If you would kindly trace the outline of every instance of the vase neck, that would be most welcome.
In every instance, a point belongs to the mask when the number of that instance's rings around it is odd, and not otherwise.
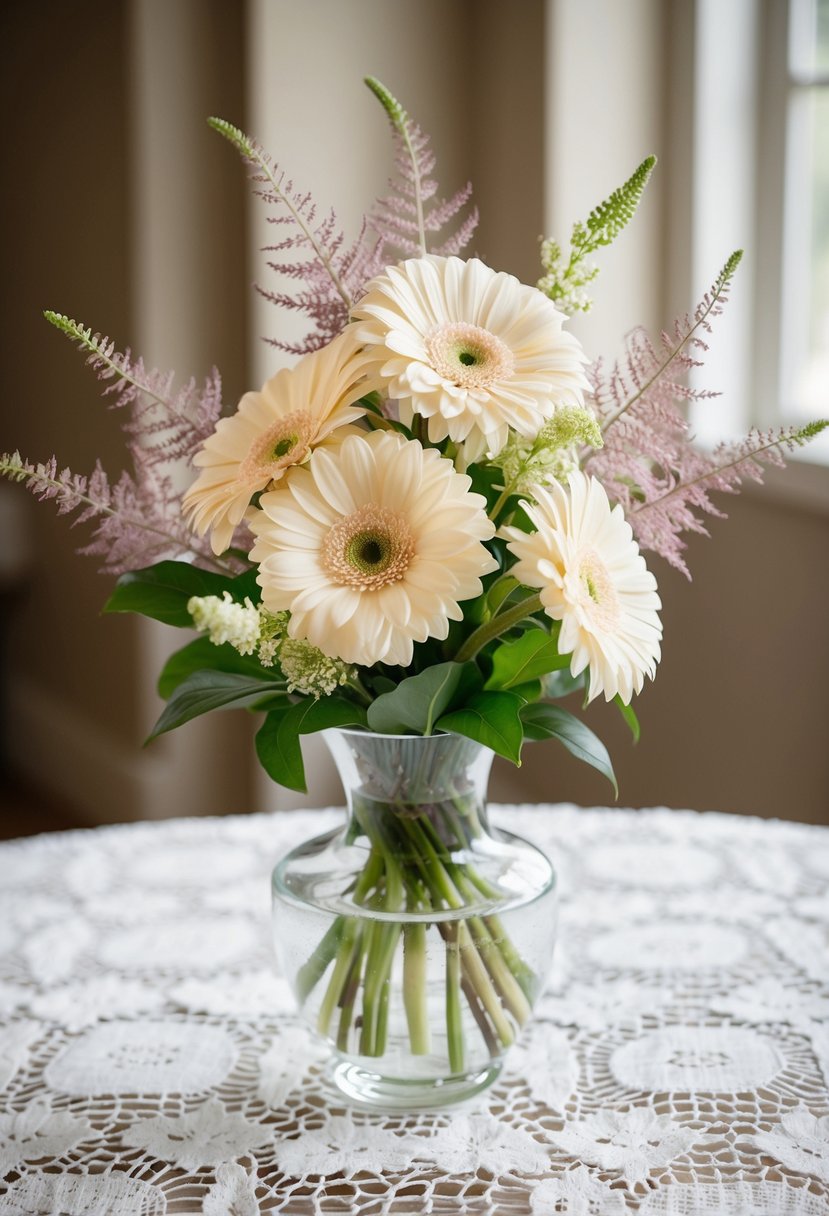
[[[449,847],[462,847],[471,837],[487,833],[486,789],[492,760],[492,751],[462,736],[448,734],[429,736],[391,736],[340,730],[324,733],[342,780],[350,818],[349,830],[352,835],[381,833],[395,821],[419,824],[412,832],[424,831]]]

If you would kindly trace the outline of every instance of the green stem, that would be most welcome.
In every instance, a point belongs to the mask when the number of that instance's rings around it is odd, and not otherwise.
[[[360,1053],[369,1056],[381,1056],[385,1050],[390,974],[402,927],[401,923],[373,921],[369,926],[363,994],[363,1010],[360,1043]],[[376,899],[376,907],[386,912],[400,912],[405,902],[404,885],[400,869],[392,856],[386,852],[383,857],[385,869],[385,895]]]
[[[427,929],[423,922],[408,923],[404,928],[403,945],[403,996],[411,1049],[414,1055],[425,1055],[431,1051],[431,1039],[426,997],[427,981]]]
[[[351,968],[355,949],[359,946],[356,921],[351,918],[346,918],[341,941],[330,981],[318,1013],[317,1022],[318,1031],[323,1037],[327,1036],[330,1022],[335,1008],[339,1003],[347,977]]]
[[[362,967],[365,951],[365,933],[360,933],[357,939],[346,981],[340,1000],[341,1009],[337,1037],[337,1048],[342,1051],[349,1051],[349,1035],[353,1020],[354,1010],[360,986]]]
[[[385,1050],[385,1034],[390,970],[402,928],[401,924],[375,921],[369,926],[369,944],[367,952],[364,985],[363,1016],[360,1041],[360,1054],[373,1057],[382,1056]]]
[[[514,1031],[504,1013],[500,999],[494,988],[474,942],[471,937],[468,925],[462,921],[458,926],[458,939],[464,968],[486,1011],[502,1044],[508,1047],[515,1039]]]
[[[540,593],[536,593],[478,627],[466,640],[455,656],[455,662],[462,663],[473,659],[484,646],[525,619],[543,608]]]
[[[446,952],[446,997],[445,1001],[447,1034],[447,1042],[450,1070],[454,1073],[463,1073],[465,1058],[465,1049],[460,999],[461,983],[461,963],[459,946],[460,926],[454,923],[450,929],[447,925]]]
[[[336,955],[340,946],[346,918],[338,917],[329,928],[309,959],[299,970],[296,981],[297,998],[301,1006],[324,974],[332,960]]]
[[[488,517],[495,523],[498,515],[510,497],[515,493],[514,484],[511,483],[504,488],[493,506],[488,513]]]

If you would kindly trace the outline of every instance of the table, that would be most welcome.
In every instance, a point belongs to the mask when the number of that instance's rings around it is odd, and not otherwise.
[[[326,1085],[320,1056],[294,1012],[286,982],[274,974],[270,948],[268,870],[282,849],[338,821],[333,810],[147,823],[41,836],[0,847],[0,1212],[135,1216],[203,1212],[208,1216],[333,1213],[622,1214],[693,1216],[703,1213],[827,1216],[829,1202],[829,829],[708,813],[532,807],[498,808],[492,818],[536,840],[554,858],[562,879],[560,947],[552,982],[528,1031],[493,1089],[462,1110],[431,1116],[378,1116],[351,1110]]]

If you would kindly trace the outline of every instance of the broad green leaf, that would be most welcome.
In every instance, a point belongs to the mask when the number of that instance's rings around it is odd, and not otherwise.
[[[240,674],[264,680],[269,679],[269,673],[254,656],[242,656],[228,643],[216,646],[205,636],[197,638],[170,656],[161,671],[158,682],[158,694],[166,700],[185,679],[196,671],[211,670]],[[275,669],[271,678],[279,689],[280,685],[279,669]]]
[[[305,700],[290,705],[286,708],[278,707],[268,713],[262,726],[256,736],[255,743],[258,759],[269,776],[279,784],[299,792],[307,792],[307,788],[299,736],[334,727],[364,726],[366,722],[365,710],[344,698],[332,695],[315,700]]]
[[[511,687],[509,691],[514,695],[518,696],[526,702],[534,702],[540,699],[543,694],[543,686],[541,680],[534,680],[523,684]]]
[[[307,792],[299,732],[290,726],[290,716],[302,707],[302,703],[277,708],[267,713],[261,727],[255,737],[255,746],[258,760],[271,779],[284,787],[301,792]],[[289,723],[284,732],[280,730],[286,719]]]
[[[485,690],[506,690],[533,680],[569,665],[570,656],[559,655],[556,640],[540,629],[528,629],[517,640],[504,642],[492,652],[493,670],[485,685]]]
[[[251,583],[251,571],[237,578],[233,578],[201,569],[180,561],[164,561],[152,566],[120,576],[115,589],[104,607],[103,612],[131,612],[140,613],[171,625],[182,627],[193,627],[193,622],[187,610],[187,603],[192,596],[221,596],[226,589],[234,598],[242,600],[255,589],[255,581]]]
[[[545,697],[552,699],[562,698],[582,689],[585,681],[583,672],[579,676],[573,677],[568,669],[562,669],[551,673],[542,679],[542,683]]]
[[[249,707],[266,701],[270,698],[284,696],[272,681],[233,673],[200,670],[187,677],[174,691],[146,742],[196,717],[215,709]]]
[[[454,705],[461,704],[480,687],[480,676],[474,663],[461,664],[447,661],[428,668],[419,674],[405,679],[392,691],[379,696],[368,708],[368,726],[377,733],[396,734],[411,732],[427,735],[433,732],[437,719]]]
[[[438,729],[463,735],[486,745],[515,764],[520,766],[520,757],[524,734],[520,712],[525,703],[522,698],[512,692],[482,692],[473,697],[460,709],[445,715],[437,722]]]
[[[630,728],[634,744],[638,743],[641,733],[638,718],[632,706],[623,702],[618,694],[613,699],[619,710],[622,716]]]
[[[618,798],[618,787],[610,758],[605,746],[595,733],[579,719],[559,706],[546,703],[537,703],[524,706],[520,714],[527,740],[558,739],[572,755],[595,768],[609,780]]]
[[[381,675],[371,676],[367,679],[363,674],[363,682],[378,696],[393,691],[397,686],[394,680]]]
[[[496,613],[505,600],[521,585],[513,576],[502,576],[495,581],[487,593],[486,602],[490,614]]]

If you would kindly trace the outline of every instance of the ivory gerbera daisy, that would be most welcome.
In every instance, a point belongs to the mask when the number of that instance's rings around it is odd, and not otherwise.
[[[661,605],[654,576],[648,571],[619,504],[612,509],[600,482],[578,471],[571,473],[567,488],[557,483],[534,489],[535,502],[521,504],[538,531],[528,534],[512,526],[500,529],[518,560],[510,572],[525,585],[541,589],[540,597],[547,615],[562,623],[558,644],[561,654],[572,653],[571,671],[574,676],[589,668],[589,701],[602,692],[608,701],[618,694],[626,705],[642,687],[645,675],[653,678],[660,655],[661,623],[657,611]]]
[[[411,426],[416,413],[428,419],[428,437],[434,444],[448,437],[463,445],[466,462],[477,461],[484,453],[497,454],[507,441],[511,428],[523,436],[534,437],[559,403],[581,405],[588,383],[581,366],[587,361],[577,340],[561,328],[566,318],[544,294],[505,273],[494,271],[477,259],[429,256],[407,260],[376,277],[352,314],[358,322],[357,334],[392,399],[398,401],[401,420]]]
[[[278,481],[290,466],[305,461],[316,446],[338,442],[355,428],[342,428],[366,412],[354,403],[372,387],[366,382],[363,358],[350,327],[326,346],[303,357],[294,367],[280,370],[258,391],[244,394],[234,415],[221,420],[192,461],[202,472],[183,498],[183,506],[193,529],[202,536],[210,527],[212,551],[219,554],[228,547],[235,527],[240,523],[255,493]]]
[[[263,495],[251,521],[256,540],[250,556],[258,565],[263,602],[270,611],[290,610],[289,636],[310,641],[327,655],[361,665],[382,662],[406,666],[412,661],[413,643],[447,636],[449,621],[463,619],[458,602],[481,594],[481,577],[498,566],[482,542],[494,535],[483,497],[469,491],[470,480],[435,450],[387,431],[347,437],[334,454],[319,447],[305,467],[293,469],[276,489]]]

